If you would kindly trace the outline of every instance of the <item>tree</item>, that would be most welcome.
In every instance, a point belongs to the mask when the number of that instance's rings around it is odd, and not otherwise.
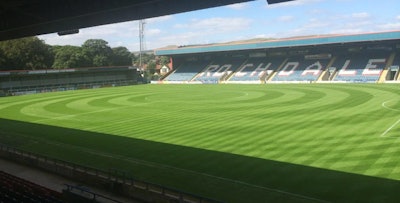
[[[93,58],[92,63],[93,61],[93,65],[98,67],[101,66],[107,66],[112,65],[109,57],[102,55],[95,55]]]
[[[144,71],[144,77],[146,81],[157,80],[158,78],[159,77],[155,76],[156,70],[156,64],[154,60],[152,61],[150,61],[147,65],[145,70]]]
[[[112,48],[113,55],[112,58],[112,64],[117,66],[132,65],[132,53],[125,47],[114,47],[116,48]]]
[[[91,60],[85,53],[81,47],[66,45],[68,46],[54,46],[53,49],[55,53],[54,60],[52,67],[58,69],[73,68],[86,67],[91,65],[92,64]]]
[[[82,48],[85,54],[91,59],[92,59],[91,64],[91,65],[96,66],[107,66],[112,65],[112,58],[111,60],[112,54],[112,49],[108,46],[108,42],[104,40],[100,39],[90,39],[86,41],[83,43]]]
[[[153,61],[152,61],[148,63],[146,68],[147,72],[148,70],[150,74],[154,74],[156,71],[156,63]]]
[[[10,70],[23,69],[31,70],[49,68],[53,64],[54,56],[51,47],[43,42],[43,41],[36,37],[28,37],[24,38],[6,41],[0,42],[0,50],[2,51],[3,57],[2,69]]]
[[[147,64],[151,63],[149,62],[155,62],[156,60],[155,61],[155,56],[156,55],[152,54],[143,53],[142,56],[141,61],[142,59],[142,65]],[[134,60],[134,65],[135,63],[138,67],[140,63],[140,59],[138,55],[137,55],[135,59]]]
[[[159,57],[159,63],[161,66],[168,65],[170,62],[170,58],[166,56],[163,56]]]

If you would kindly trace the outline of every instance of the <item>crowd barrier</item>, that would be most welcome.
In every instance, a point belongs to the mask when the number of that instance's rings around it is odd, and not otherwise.
[[[215,200],[189,193],[140,180],[129,177],[127,177],[125,173],[118,173],[118,169],[110,169],[109,171],[105,171],[68,162],[33,153],[11,147],[6,145],[0,144],[0,158],[2,158],[40,169],[63,176],[69,179],[85,183],[92,186],[109,190],[117,194],[141,201],[150,202],[165,202],[194,203],[220,203],[221,201]]]

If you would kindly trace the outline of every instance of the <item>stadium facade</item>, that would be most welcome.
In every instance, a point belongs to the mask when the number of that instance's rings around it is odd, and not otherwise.
[[[342,83],[353,82],[367,83],[400,82],[399,66],[400,62],[400,31],[393,31],[389,32],[371,33],[352,35],[330,35],[301,37],[272,40],[259,40],[214,44],[172,47],[155,50],[155,54],[161,56],[170,56],[174,63],[174,70],[160,81],[153,81],[153,83],[174,84],[207,84],[228,83],[253,84],[276,83]]]

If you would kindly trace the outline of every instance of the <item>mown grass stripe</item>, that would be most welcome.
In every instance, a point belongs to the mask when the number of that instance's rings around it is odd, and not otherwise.
[[[298,166],[323,168],[329,171],[336,171],[380,177],[400,181],[400,172],[397,168],[400,150],[397,146],[398,139],[387,139],[398,132],[398,112],[387,108],[397,109],[399,104],[400,90],[399,85],[347,84],[308,84],[302,85],[170,85],[161,86],[148,85],[52,93],[19,97],[0,98],[0,118],[7,124],[7,119],[24,121],[79,130],[75,131],[63,130],[56,133],[44,132],[39,125],[30,130],[13,128],[14,124],[0,126],[2,132],[15,132],[15,138],[0,134],[0,141],[33,150],[40,150],[40,143],[47,141],[48,153],[58,154],[58,151],[52,152],[52,143],[61,143],[122,158],[116,160],[108,159],[103,163],[97,163],[100,159],[88,154],[88,163],[94,167],[104,167],[114,164],[134,173],[150,179],[150,171],[163,171],[148,168],[149,172],[139,171],[133,167],[145,167],[130,163],[128,159],[135,159],[173,166],[180,169],[209,174],[213,176],[234,180],[252,194],[245,185],[249,184],[267,188],[275,188],[290,192],[299,191],[307,196],[337,201],[334,196],[320,194],[313,186],[301,183],[302,178],[280,172],[292,167],[309,171]],[[183,187],[186,183],[154,175],[160,178],[160,183]],[[62,157],[72,161],[85,162],[81,157],[77,158],[72,146],[70,156],[63,153]],[[279,170],[271,166],[272,161],[279,161],[287,164]],[[189,184],[192,191],[204,191],[194,184]],[[293,187],[292,181],[301,184],[301,188]],[[26,135],[30,139],[18,139],[19,135]],[[225,156],[234,157],[231,161],[224,160]],[[30,110],[30,116],[19,113]],[[379,136],[386,131],[385,137]],[[237,160],[243,160],[235,165]],[[311,174],[301,173],[306,176]],[[179,179],[177,173],[175,179]]]

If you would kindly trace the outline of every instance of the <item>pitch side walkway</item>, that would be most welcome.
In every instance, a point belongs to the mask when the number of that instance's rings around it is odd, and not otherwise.
[[[66,179],[66,178],[49,173],[47,173],[37,169],[28,167],[23,165],[17,164],[8,160],[0,159],[0,170],[13,175],[24,179],[37,184],[56,191],[60,192],[67,187],[63,184],[75,185],[73,186],[79,185],[79,183]],[[118,197],[106,191],[95,188],[88,186],[83,186],[90,191],[95,193],[100,194],[121,202],[128,203],[132,202],[133,203],[137,203],[130,199]],[[105,200],[100,202],[106,202]]]

